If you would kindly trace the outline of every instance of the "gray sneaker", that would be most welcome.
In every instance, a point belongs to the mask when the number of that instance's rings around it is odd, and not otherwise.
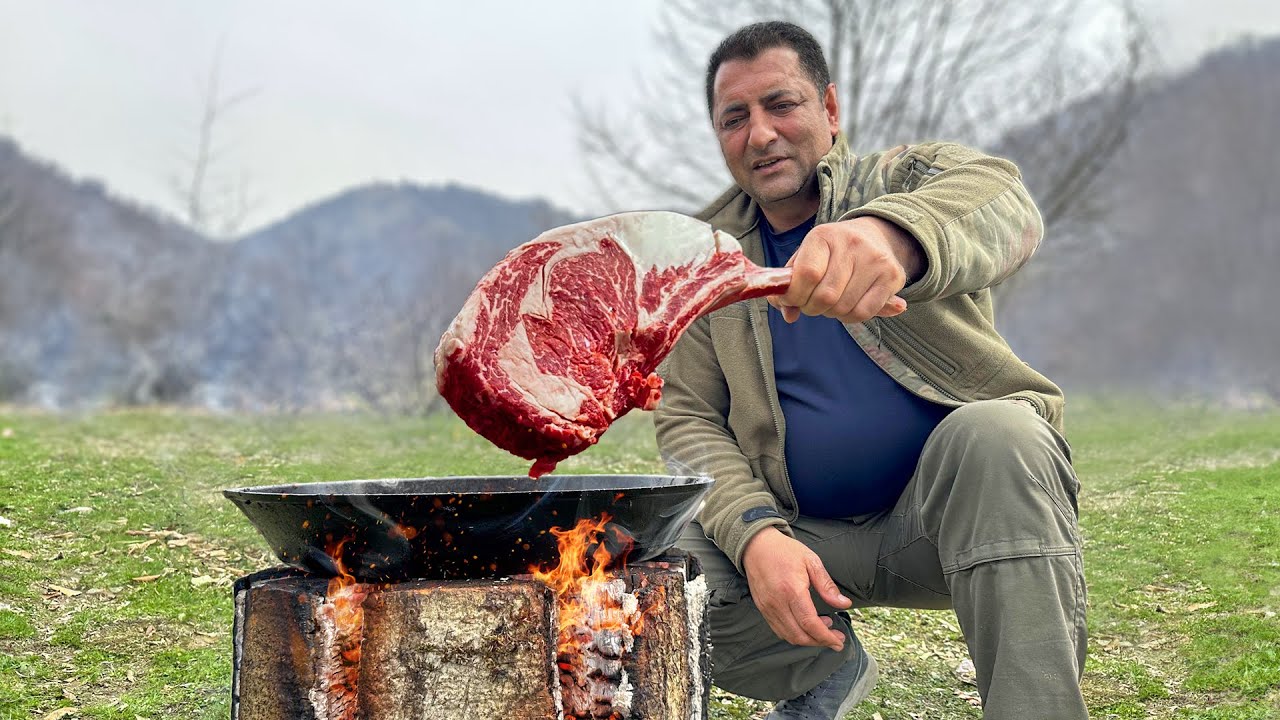
[[[835,671],[831,676],[803,695],[777,703],[764,720],[840,720],[850,710],[869,695],[878,678],[878,667],[876,662],[854,638],[858,650],[855,656]]]

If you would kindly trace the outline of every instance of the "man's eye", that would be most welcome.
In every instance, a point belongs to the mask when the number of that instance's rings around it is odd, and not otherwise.
[[[773,111],[784,112],[789,111],[795,107],[797,103],[788,102],[784,102],[773,105]]]
[[[732,129],[740,125],[743,119],[744,118],[738,117],[734,117],[723,121],[722,126],[725,129]]]

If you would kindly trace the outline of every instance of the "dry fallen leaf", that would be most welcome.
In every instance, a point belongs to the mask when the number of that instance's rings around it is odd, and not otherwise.
[[[14,433],[13,429],[10,427],[4,427],[0,432],[0,437],[7,438],[13,437]]]
[[[0,526],[7,527],[12,526],[12,521],[0,515]]]
[[[79,707],[64,707],[55,710],[43,716],[40,720],[58,720],[79,713]]]
[[[158,540],[153,538],[153,539],[126,545],[126,552],[131,555],[136,554],[145,550],[158,542]]]
[[[192,578],[191,582],[193,586],[200,587],[214,582],[214,578],[207,575],[202,575],[198,577]]]
[[[31,553],[25,551],[5,548],[4,551],[7,554],[28,560],[34,559]]]
[[[952,670],[954,676],[963,683],[976,686],[976,669],[971,659],[966,658]]]
[[[212,647],[218,643],[217,639],[198,635],[191,638],[190,642],[193,647],[200,648]]]
[[[1199,603],[1194,603],[1186,607],[1187,611],[1191,612],[1195,612],[1216,606],[1218,602],[1214,601]]]
[[[150,582],[160,578],[163,574],[157,574],[153,575],[149,575],[136,577],[131,578],[135,582]]]
[[[67,597],[73,597],[84,594],[80,591],[56,585],[50,584],[49,588]]]
[[[69,513],[73,513],[84,514],[93,512],[94,508],[86,506],[79,506],[71,508],[62,511],[64,514]]]

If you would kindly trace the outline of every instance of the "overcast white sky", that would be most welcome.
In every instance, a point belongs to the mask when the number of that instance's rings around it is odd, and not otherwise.
[[[637,78],[656,58],[651,33],[661,5],[657,0],[549,0],[545,2],[400,0],[371,3],[306,0],[25,0],[0,0],[0,133],[11,135],[30,153],[51,160],[75,176],[100,178],[116,193],[166,210],[175,207],[168,179],[182,167],[182,154],[192,149],[201,101],[200,77],[208,71],[220,38],[226,39],[222,81],[226,90],[256,90],[221,126],[222,170],[245,174],[260,205],[250,222],[258,226],[352,185],[380,179],[435,183],[453,180],[513,197],[541,196],[578,211],[595,212],[585,179],[573,169],[579,160],[569,98],[575,93],[593,102],[626,103]],[[1146,0],[1168,60],[1181,64],[1245,31],[1261,35],[1280,33],[1280,5],[1272,0]]]

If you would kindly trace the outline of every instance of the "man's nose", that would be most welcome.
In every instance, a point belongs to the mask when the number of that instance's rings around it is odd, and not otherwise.
[[[777,133],[770,118],[767,113],[754,114],[750,120],[748,141],[751,147],[761,149],[766,147],[777,138]]]

